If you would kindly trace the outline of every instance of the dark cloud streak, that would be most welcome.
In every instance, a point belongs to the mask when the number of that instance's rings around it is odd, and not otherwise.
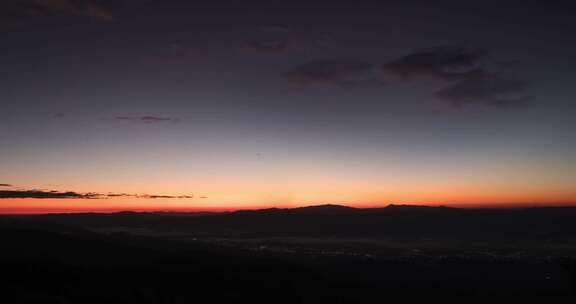
[[[286,54],[294,50],[296,46],[294,40],[292,31],[287,28],[276,26],[269,26],[260,28],[253,37],[245,41],[241,49],[248,53],[263,55],[281,55]]]
[[[382,68],[385,72],[398,76],[405,80],[425,76],[448,80],[460,79],[470,73],[483,68],[485,60],[488,52],[482,49],[462,47],[448,47],[438,47],[420,50],[383,65]]]
[[[483,71],[478,71],[451,85],[436,92],[436,96],[441,99],[448,101],[452,106],[459,107],[469,104],[478,104],[492,106],[506,106],[526,103],[530,98],[525,92],[527,85],[524,81],[508,78],[498,74],[493,74]]]
[[[50,199],[89,199],[98,198],[98,194],[93,193],[89,193],[83,194],[75,192],[62,192],[54,191],[32,190],[0,190],[0,199],[17,198],[27,198]]]
[[[60,192],[62,191],[46,190],[35,190],[0,190],[0,199],[30,198],[43,199],[105,199],[123,197],[127,198],[146,199],[193,199],[195,195],[179,195],[175,196],[169,195],[147,194],[138,194],[116,193],[97,193],[95,192],[81,193],[70,191]],[[7,184],[1,184],[0,186],[5,185],[9,185]]]
[[[445,46],[420,50],[401,57],[382,66],[382,70],[390,75],[397,76],[403,81],[426,77],[438,79],[447,82],[446,86],[434,92],[436,97],[447,102],[452,106],[457,108],[467,105],[507,106],[526,102],[529,98],[525,92],[528,86],[525,82],[511,78],[495,68],[500,66],[499,61],[492,62],[486,50],[478,48]]]
[[[135,195],[134,197],[138,198],[147,199],[193,199],[194,197],[194,195],[183,195],[179,196],[159,195]]]
[[[125,121],[137,123],[151,124],[158,123],[170,122],[171,123],[176,123],[181,122],[179,118],[168,117],[150,116],[117,116],[113,119],[119,121]]]
[[[297,85],[307,87],[321,86],[336,87],[358,87],[380,85],[384,83],[379,79],[376,67],[370,63],[359,61],[317,61],[304,64],[295,68],[283,76],[290,82]]]

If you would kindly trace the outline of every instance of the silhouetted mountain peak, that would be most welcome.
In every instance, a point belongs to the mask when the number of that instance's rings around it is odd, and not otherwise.
[[[355,208],[341,205],[331,204],[323,204],[321,205],[316,205],[294,208],[272,208],[253,210],[240,210],[232,213],[237,215],[246,214],[258,214],[262,215],[267,214],[295,214],[293,215],[302,214],[344,214],[353,211],[360,210]]]
[[[356,210],[356,208],[346,206],[342,205],[330,204],[323,204],[321,205],[315,205],[297,208],[292,209],[292,210],[297,211],[326,211],[330,212],[337,211],[335,212],[345,211],[349,211]]]

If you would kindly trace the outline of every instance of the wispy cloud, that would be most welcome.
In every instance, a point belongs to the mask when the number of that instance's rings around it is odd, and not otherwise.
[[[0,184],[0,187],[12,187],[12,185],[10,184]]]
[[[313,61],[296,67],[284,75],[288,81],[299,86],[308,87],[322,86],[329,87],[369,87],[400,82],[419,80],[428,78],[437,80],[439,88],[434,94],[435,97],[446,102],[450,105],[457,108],[468,105],[499,106],[507,106],[525,103],[531,99],[527,92],[529,87],[527,83],[510,75],[508,69],[502,69],[502,61],[494,60],[487,50],[480,48],[449,46],[441,46],[414,51],[382,65],[376,66],[370,63],[361,61]]]
[[[483,71],[477,71],[461,80],[436,92],[436,96],[441,99],[448,101],[451,105],[458,107],[470,104],[476,104],[492,106],[506,106],[520,104],[527,102],[531,97],[526,93],[527,84],[523,81],[505,77],[499,74],[495,74]]]
[[[287,80],[292,83],[297,85],[304,86],[356,87],[382,85],[383,83],[379,78],[377,68],[370,63],[358,61],[314,61],[302,65],[295,68],[284,75]]]
[[[189,195],[171,195],[149,194],[139,194],[119,193],[106,193],[96,195],[100,198],[109,198],[128,197],[142,199],[193,199],[194,195],[193,194]]]
[[[261,55],[279,55],[286,54],[296,49],[296,42],[294,36],[294,34],[291,29],[285,27],[275,26],[266,26],[258,29],[252,36],[244,42],[241,48],[244,52]]]
[[[176,123],[181,122],[179,118],[170,117],[152,116],[117,116],[113,118],[113,119],[117,121],[125,121],[135,123],[153,124],[158,123]]]
[[[194,197],[194,195],[181,195],[177,196],[163,195],[150,195],[144,194],[146,195],[135,195],[132,197],[147,199],[193,199]]]
[[[98,198],[98,194],[93,193],[89,193],[65,192],[53,191],[35,190],[0,190],[0,199],[15,198],[28,198],[51,199],[69,199],[73,198],[78,199],[89,199]]]
[[[403,79],[411,79],[424,76],[450,80],[459,79],[474,71],[484,68],[484,64],[488,54],[485,50],[477,48],[445,46],[419,50],[382,65],[383,71],[393,75],[398,76]]]
[[[479,48],[445,46],[419,50],[382,65],[382,70],[389,75],[397,77],[400,81],[404,81],[428,77],[441,80],[446,84],[435,92],[435,97],[448,102],[451,106],[460,107],[467,105],[506,106],[524,103],[530,99],[527,92],[528,84],[505,73],[498,68],[502,66],[501,61],[493,60],[486,50]]]
[[[128,198],[145,199],[193,199],[195,195],[171,195],[149,194],[139,194],[117,193],[98,193],[94,192],[82,193],[70,191],[42,190],[32,189],[34,190],[0,190],[0,199],[23,198],[54,199],[104,199],[124,197]]]

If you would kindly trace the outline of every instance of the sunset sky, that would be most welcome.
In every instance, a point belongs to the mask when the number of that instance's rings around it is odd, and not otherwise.
[[[339,0],[316,6],[308,1],[265,2],[237,1],[224,4],[217,1],[137,0],[11,0],[0,3],[1,70],[0,109],[0,213],[142,210],[226,210],[246,208],[288,207],[329,203],[363,207],[383,206],[392,203],[468,206],[551,205],[576,204],[576,95],[574,83],[576,42],[573,31],[576,21],[570,10],[540,1],[457,1],[381,1],[352,8]]]

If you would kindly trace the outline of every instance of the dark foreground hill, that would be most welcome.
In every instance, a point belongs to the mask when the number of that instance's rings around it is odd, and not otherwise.
[[[109,214],[64,214],[11,217],[26,222],[30,225],[58,225],[88,229],[117,227],[146,229],[161,232],[183,232],[219,235],[240,235],[261,237],[282,236],[329,237],[410,238],[457,238],[461,239],[478,238],[498,238],[545,239],[563,237],[567,238],[576,237],[576,208],[569,207],[513,209],[462,209],[443,207],[391,205],[384,208],[361,209],[335,205],[323,205],[292,209],[266,209],[208,214],[202,213],[145,213],[125,212]]]
[[[130,213],[0,217],[0,269],[5,282],[0,287],[0,298],[7,303],[375,303],[406,299],[455,298],[470,299],[509,295],[515,299],[534,298],[571,298],[574,294],[575,261],[570,250],[574,233],[574,209],[472,210],[445,208],[392,206],[378,209],[358,209],[336,206],[322,206],[313,208],[279,209],[212,214]],[[510,242],[532,244],[521,254],[486,254],[483,240],[497,238],[490,246],[497,247]],[[425,252],[426,248],[440,242],[459,249],[470,236],[476,237],[471,243],[483,244],[477,252],[453,249],[451,253]],[[377,254],[365,245],[380,243],[384,246],[407,245],[392,254]],[[526,254],[531,248],[558,246],[554,252]],[[293,243],[274,248],[271,240],[285,239]]]

